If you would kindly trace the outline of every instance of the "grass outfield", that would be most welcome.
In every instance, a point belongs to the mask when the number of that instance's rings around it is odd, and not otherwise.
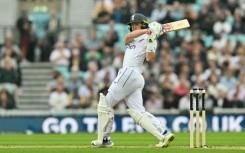
[[[79,133],[77,134],[42,134],[24,135],[18,134],[0,135],[0,153],[98,153],[102,152],[119,153],[156,153],[160,152],[175,153],[181,152],[182,153],[219,153],[223,152],[228,153],[245,153],[245,132],[235,133],[230,132],[228,133],[207,133],[207,145],[210,147],[206,149],[189,149],[189,133],[175,133],[175,139],[168,148],[155,148],[154,144],[159,143],[154,137],[149,134],[144,133],[142,134],[136,134],[114,133],[112,135],[112,139],[115,145],[113,148],[90,148],[90,142],[96,138],[96,134]]]

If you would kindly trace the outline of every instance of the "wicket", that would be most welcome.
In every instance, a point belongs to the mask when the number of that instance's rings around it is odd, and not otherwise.
[[[196,143],[195,147],[197,148],[201,147],[206,148],[206,118],[205,101],[205,90],[201,88],[199,89],[195,89],[195,88],[190,90],[190,126],[189,124],[190,130],[190,148],[194,148],[194,120],[193,103],[195,100],[196,104],[196,108],[195,112],[196,118]],[[199,107],[199,95],[201,95],[202,113],[202,118],[201,122],[202,128],[202,146],[200,146],[200,137],[199,139],[200,133],[200,124]],[[194,100],[192,99],[196,99]]]

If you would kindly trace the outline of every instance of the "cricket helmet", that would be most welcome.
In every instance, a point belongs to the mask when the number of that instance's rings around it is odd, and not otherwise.
[[[134,23],[141,23],[141,29],[147,29],[148,27],[149,22],[148,24],[147,19],[143,14],[138,13],[134,14],[133,14],[130,19],[130,22],[128,23],[126,23],[130,26],[129,29],[131,32],[132,30],[131,24]]]

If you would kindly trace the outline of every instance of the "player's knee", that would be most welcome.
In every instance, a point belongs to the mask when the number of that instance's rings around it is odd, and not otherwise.
[[[112,108],[118,103],[117,100],[115,100],[110,92],[108,92],[108,94],[106,96],[106,100],[108,107]]]

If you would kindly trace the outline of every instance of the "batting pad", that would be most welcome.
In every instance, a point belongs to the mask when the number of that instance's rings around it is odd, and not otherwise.
[[[150,133],[154,135],[158,140],[163,141],[164,137],[164,135],[158,131],[157,127],[155,127],[152,123],[151,119],[149,118],[145,115],[141,113],[136,110],[131,109],[127,109],[127,111],[132,118],[133,118],[135,122],[146,130]]]
[[[106,127],[109,121],[114,119],[113,110],[109,107],[107,105],[105,96],[101,93],[100,94],[100,98],[97,109],[98,113],[98,142],[102,144],[103,142],[103,132],[105,131],[105,127]]]

